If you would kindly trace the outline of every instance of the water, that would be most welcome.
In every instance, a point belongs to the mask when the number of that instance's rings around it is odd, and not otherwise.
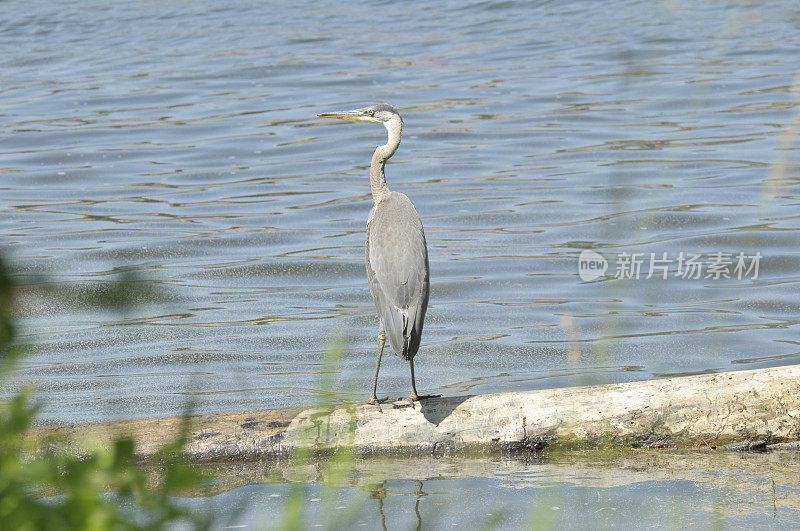
[[[336,489],[327,489],[316,483],[304,485],[303,527],[387,529],[548,529],[732,528],[795,528],[800,514],[800,491],[797,484],[797,452],[753,455],[680,453],[642,453],[604,456],[572,452],[566,457],[543,460],[515,458],[472,459],[440,457],[416,460],[370,458],[367,465],[355,461],[354,472]],[[332,481],[325,467],[285,468],[274,464],[237,467],[233,470],[221,467],[227,480],[212,497],[184,502],[195,508],[212,506],[219,525],[274,529],[285,517],[293,489],[301,488],[285,484],[289,478],[296,482],[305,472],[311,479]]]
[[[198,397],[203,412],[308,405],[322,393],[318,377],[330,338],[344,335],[349,343],[341,371],[342,398],[366,398],[375,357],[377,324],[363,269],[364,227],[371,206],[367,173],[372,149],[386,138],[382,127],[317,120],[314,114],[386,99],[403,111],[405,139],[386,170],[390,186],[411,196],[423,218],[430,250],[431,300],[417,371],[421,389],[444,393],[481,393],[619,381],[800,362],[797,334],[800,273],[798,195],[798,10],[793,1],[751,4],[716,2],[696,10],[667,3],[618,2],[614,10],[579,1],[565,3],[483,2],[404,6],[380,3],[347,4],[330,11],[281,4],[107,3],[9,3],[0,30],[3,53],[0,223],[3,248],[28,273],[45,271],[77,292],[125,267],[167,290],[169,300],[121,315],[33,295],[23,308],[24,341],[36,347],[20,372],[20,382],[35,384],[47,400],[43,418],[57,422],[142,417],[181,412],[188,391]],[[693,279],[661,278],[615,279],[617,256],[624,252],[677,258],[680,253],[762,253],[757,279]],[[384,362],[379,388],[394,397],[409,394],[408,366],[392,356]],[[611,261],[605,277],[588,284],[577,276],[577,255],[593,248]]]
[[[178,414],[191,396],[202,413],[313,404],[325,393],[320,378],[328,345],[335,336],[347,338],[334,399],[366,399],[376,352],[377,323],[363,268],[364,224],[371,207],[367,174],[372,149],[386,138],[380,127],[323,121],[314,115],[385,100],[401,109],[406,123],[402,146],[386,169],[389,185],[411,196],[427,228],[431,273],[431,300],[416,371],[420,390],[450,394],[483,393],[621,381],[799,363],[800,179],[798,171],[800,10],[794,1],[685,3],[630,0],[608,4],[579,0],[563,2],[339,2],[334,5],[239,2],[4,2],[0,28],[0,244],[29,285],[20,312],[22,341],[34,346],[5,394],[25,383],[36,386],[44,422],[75,422]],[[667,278],[615,278],[620,253],[711,255],[717,252],[763,256],[756,279],[678,279],[675,261]],[[128,269],[163,291],[167,300],[120,313],[84,305],[77,295]],[[383,364],[379,391],[394,397],[409,394],[408,366],[391,355]],[[585,283],[577,274],[577,256],[592,248],[611,262],[604,278]],[[64,285],[70,299],[48,297],[41,274]]]

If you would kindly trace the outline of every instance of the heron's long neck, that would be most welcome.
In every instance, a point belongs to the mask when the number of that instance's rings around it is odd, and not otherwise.
[[[389,194],[389,190],[385,178],[384,170],[386,161],[394,154],[400,144],[402,133],[402,121],[398,118],[385,123],[388,134],[388,140],[386,144],[376,148],[372,158],[370,170],[370,181],[373,199],[376,203],[385,196]]]

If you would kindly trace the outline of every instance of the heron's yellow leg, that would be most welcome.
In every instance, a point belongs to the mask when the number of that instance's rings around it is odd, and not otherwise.
[[[413,358],[410,361],[411,376],[412,386],[412,391],[411,400],[412,402],[430,398],[437,398],[443,396],[440,394],[418,395],[415,385],[414,363]]]
[[[384,330],[382,329],[379,334],[378,338],[379,344],[379,351],[376,368],[372,391],[371,399],[368,403],[373,405],[378,403],[377,394],[377,387],[378,375],[380,367],[381,360],[386,338]]]

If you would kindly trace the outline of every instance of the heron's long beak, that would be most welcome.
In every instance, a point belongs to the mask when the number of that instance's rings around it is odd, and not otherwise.
[[[321,113],[316,116],[324,118],[328,118],[351,119],[349,120],[357,119],[361,117],[361,112],[355,110],[353,111],[345,111],[329,112]]]
[[[359,121],[366,122],[375,122],[376,120],[372,117],[366,114],[364,110],[358,109],[360,110],[345,111],[329,112],[318,114],[317,117],[328,118],[334,118],[338,119]]]

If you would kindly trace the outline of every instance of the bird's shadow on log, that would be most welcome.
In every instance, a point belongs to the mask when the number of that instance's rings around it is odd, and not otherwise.
[[[453,412],[458,406],[471,397],[469,396],[458,396],[456,397],[441,397],[425,399],[419,402],[421,412],[427,421],[437,426]]]

